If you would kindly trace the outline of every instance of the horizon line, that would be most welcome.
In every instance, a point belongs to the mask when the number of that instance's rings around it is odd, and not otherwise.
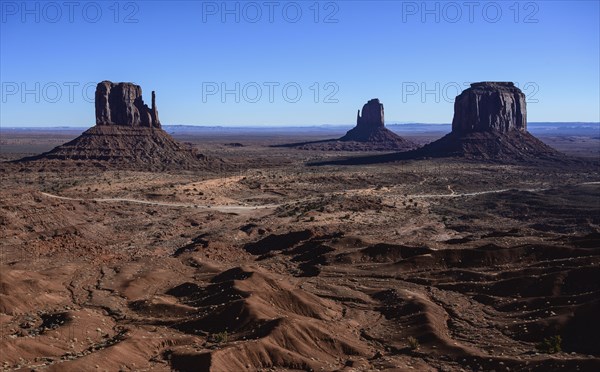
[[[353,127],[357,124],[308,124],[304,125],[298,124],[294,125],[278,124],[232,124],[228,125],[218,124],[162,124],[161,127],[182,127],[205,128],[239,128],[256,129],[279,128],[312,128],[319,127],[323,128],[348,127]],[[19,128],[26,129],[32,128],[51,129],[73,129],[90,128],[96,126],[95,124],[91,126],[71,125],[59,125],[42,124],[38,125],[23,125],[25,126],[15,125],[10,126],[0,125],[0,130],[5,129],[15,129]],[[600,125],[600,121],[595,122],[591,121],[538,121],[526,123],[529,125],[534,124],[589,124]],[[411,122],[390,122],[385,126],[392,125],[396,126],[411,125],[437,125],[435,126],[451,125],[451,123],[433,123]]]

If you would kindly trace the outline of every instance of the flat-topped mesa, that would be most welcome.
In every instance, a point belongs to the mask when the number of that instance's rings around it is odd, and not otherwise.
[[[564,156],[527,132],[526,99],[522,91],[510,82],[481,82],[473,84],[456,97],[454,109],[455,109],[452,125],[452,132],[441,138],[422,147],[414,152],[414,157],[462,157],[476,159],[508,162],[539,161],[543,160],[560,161],[566,160]]]
[[[361,110],[358,110],[357,117],[357,127],[382,128],[384,127],[384,109],[383,104],[380,103],[379,99],[375,98],[370,100],[363,106],[361,116]]]
[[[97,86],[95,96],[96,125],[112,125],[136,127],[141,127],[160,128],[161,126],[158,116],[155,99],[155,91],[152,92],[152,107],[150,108],[143,102],[142,95],[142,90],[140,86],[132,83],[115,83],[108,81],[102,81]]]
[[[525,94],[511,82],[479,82],[473,84],[456,97],[454,107],[454,115],[452,123],[452,133],[463,134],[475,132],[489,132],[493,131],[503,133],[514,131],[527,132],[526,105]]]

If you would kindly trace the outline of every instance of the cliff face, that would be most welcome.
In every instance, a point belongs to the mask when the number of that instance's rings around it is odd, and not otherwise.
[[[228,166],[218,159],[209,159],[189,146],[178,143],[161,128],[156,107],[154,91],[152,94],[152,108],[148,107],[142,100],[142,92],[140,86],[130,83],[113,83],[109,81],[103,81],[97,85],[95,106],[96,116],[96,125],[90,128],[77,138],[50,151],[36,156],[21,159],[21,161],[38,161],[47,166],[55,165],[62,167],[71,164],[128,169],[156,171],[168,169],[221,169]]]
[[[351,141],[352,145],[338,146],[342,149],[360,150],[362,151],[375,150],[382,151],[386,150],[395,151],[402,151],[415,148],[416,144],[408,140],[397,135],[385,127],[384,122],[384,105],[376,98],[368,101],[357,114],[357,125],[339,140],[347,143]]]
[[[482,82],[473,84],[456,97],[454,108],[455,110],[452,125],[452,132],[440,139],[424,146],[415,152],[414,156],[439,157],[453,156],[506,162],[523,161],[536,161],[541,159],[552,160],[564,159],[564,156],[527,132],[527,125],[525,96],[522,91],[509,82]]]
[[[357,127],[374,129],[377,128],[384,128],[384,109],[383,104],[380,103],[379,99],[371,99],[363,106],[362,111],[362,115],[360,109],[357,115]]]
[[[96,125],[115,125],[135,127],[142,127],[161,128],[155,101],[155,91],[152,92],[152,107],[150,108],[143,102],[141,86],[130,83],[113,83],[109,81],[103,81],[97,85],[95,97]]]
[[[456,97],[454,108],[454,117],[452,123],[452,133],[463,134],[477,132],[492,132],[506,133],[514,131],[526,132],[527,128],[526,105],[525,96],[519,88],[515,87],[512,82],[482,82],[473,84]]]

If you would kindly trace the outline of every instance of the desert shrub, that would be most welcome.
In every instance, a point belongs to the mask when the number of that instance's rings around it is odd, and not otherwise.
[[[216,343],[226,343],[228,339],[228,335],[227,331],[222,331],[224,332],[220,332],[212,334],[209,337],[209,341]]]
[[[560,335],[556,335],[551,337],[545,338],[542,342],[537,345],[537,349],[541,352],[551,354],[560,352],[562,349],[562,339]]]
[[[419,342],[416,337],[410,336],[407,339],[408,344],[410,349],[413,350],[417,350],[420,346]]]

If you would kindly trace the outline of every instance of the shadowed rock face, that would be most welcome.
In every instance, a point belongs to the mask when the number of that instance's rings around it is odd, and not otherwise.
[[[103,81],[97,85],[95,96],[96,125],[115,125],[135,127],[146,127],[159,128],[161,127],[155,102],[155,91],[152,92],[152,107],[150,108],[143,102],[141,86],[130,83],[113,83],[109,81]]]
[[[471,84],[471,87],[465,90],[455,99],[454,114],[452,125],[452,133],[459,133],[486,132],[493,131],[504,133],[515,131],[526,132],[526,105],[525,96],[519,88],[515,87],[512,82],[482,82]]]
[[[362,112],[359,110],[357,116],[357,125],[346,133],[343,137],[337,139],[308,142],[280,145],[282,147],[291,147],[308,150],[337,151],[405,151],[414,149],[418,146],[411,141],[399,136],[384,126],[384,108],[379,99],[375,98],[368,101],[363,107]]]
[[[359,109],[357,116],[357,125],[343,136],[339,141],[361,143],[360,149],[365,150],[370,148],[380,150],[405,150],[412,149],[416,147],[414,143],[399,136],[384,127],[384,108],[379,99],[375,98],[368,101],[362,108],[362,114]]]
[[[50,166],[54,164],[61,166],[75,162],[78,166],[86,164],[92,166],[155,171],[170,169],[223,169],[227,166],[218,159],[210,159],[199,153],[192,147],[178,143],[161,128],[155,102],[155,95],[152,91],[152,109],[143,103],[141,87],[131,83],[113,83],[109,81],[103,81],[97,85],[95,106],[96,114],[96,125],[88,129],[77,138],[40,155],[24,158],[18,161],[37,161]]]
[[[362,111],[362,116],[360,110],[358,111],[357,116],[357,127],[364,128],[384,128],[384,109],[383,104],[380,103],[379,99],[371,99],[364,105]]]
[[[426,145],[415,152],[414,156],[438,157],[453,156],[511,162],[516,161],[526,161],[544,159],[561,159],[565,157],[527,132],[526,105],[525,96],[520,89],[510,82],[481,82],[473,84],[456,97],[454,118],[452,124],[452,132],[438,140]]]

